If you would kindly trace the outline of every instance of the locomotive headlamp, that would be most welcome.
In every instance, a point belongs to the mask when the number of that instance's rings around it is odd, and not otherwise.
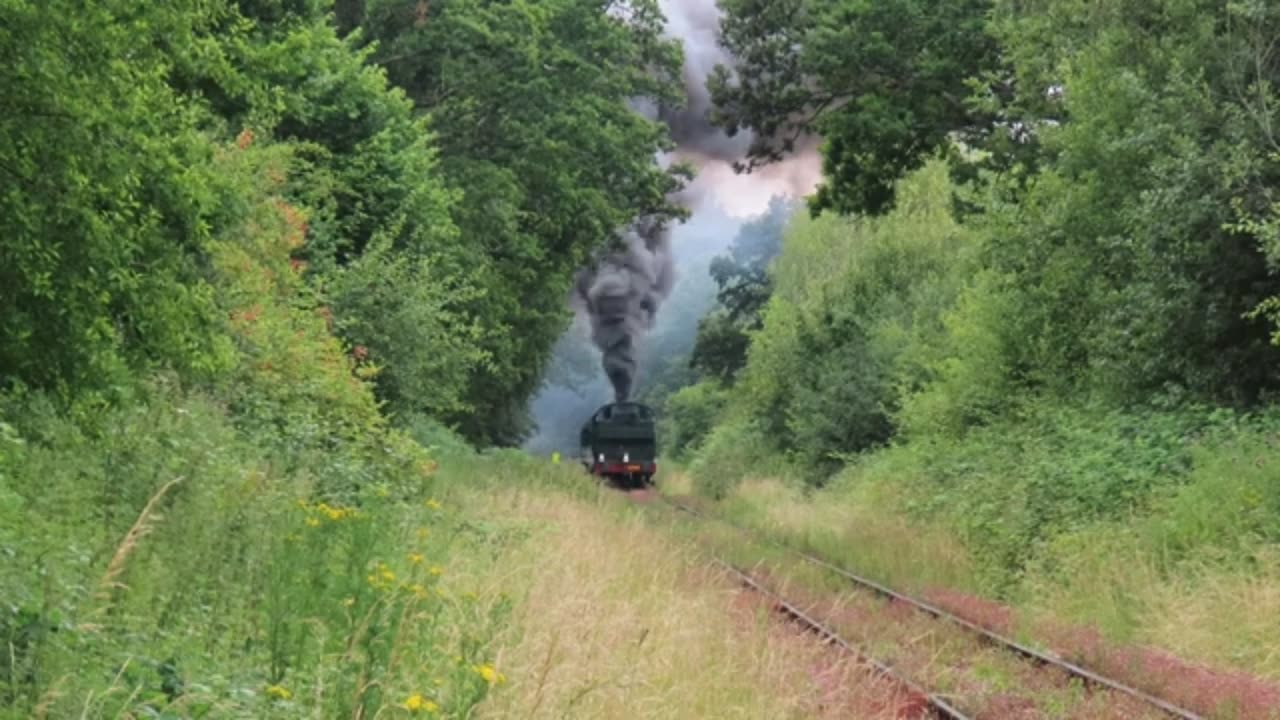
[[[598,457],[598,462],[604,463],[605,459],[605,455],[601,452]]]
[[[629,461],[629,453],[624,453],[622,457],[622,461],[627,464]]]

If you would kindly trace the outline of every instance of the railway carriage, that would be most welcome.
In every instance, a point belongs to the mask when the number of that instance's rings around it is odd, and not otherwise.
[[[634,402],[620,402],[606,405],[598,409],[581,429],[581,458],[584,465],[592,474],[626,487],[637,487],[650,484],[657,470],[656,459],[657,446],[654,414],[648,406]]]

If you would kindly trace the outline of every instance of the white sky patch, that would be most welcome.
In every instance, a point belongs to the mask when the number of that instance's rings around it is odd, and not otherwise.
[[[697,176],[685,194],[692,198],[696,208],[709,201],[723,208],[729,215],[740,218],[756,216],[766,211],[771,198],[776,196],[805,197],[814,192],[821,179],[821,158],[814,152],[788,158],[782,162],[755,170],[750,174],[737,174],[728,163],[711,161],[699,168]]]

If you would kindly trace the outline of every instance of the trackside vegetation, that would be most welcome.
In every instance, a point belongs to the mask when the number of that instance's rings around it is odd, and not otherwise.
[[[772,617],[767,607],[707,562],[705,548],[683,531],[681,519],[660,503],[636,504],[614,490],[599,489],[571,464],[556,465],[506,451],[489,457],[471,456],[443,462],[439,476],[446,505],[472,517],[471,526],[455,547],[466,560],[450,572],[477,587],[480,598],[507,595],[510,621],[492,638],[492,654],[506,679],[478,710],[478,717],[589,718],[749,717],[892,718],[900,711],[896,690],[859,664]]]
[[[806,212],[790,218],[764,284],[768,297],[744,350],[720,341],[720,325],[706,325],[699,346],[721,354],[701,382],[671,395],[664,414],[697,490],[725,502],[723,509],[909,588],[947,585],[1010,601],[1030,614],[1096,627],[1110,638],[1171,647],[1194,659],[1280,678],[1274,626],[1280,523],[1279,349],[1273,312],[1280,287],[1274,253],[1280,160],[1277,143],[1280,15],[1273,4],[1158,0],[1127,2],[846,3],[835,1],[775,3],[725,2],[724,30],[745,64],[713,82],[723,125],[823,133],[827,183]],[[777,146],[759,143],[752,157],[766,163]],[[722,316],[737,302],[722,284]]]
[[[668,525],[583,483],[579,469],[510,450],[530,434],[529,404],[570,316],[564,299],[575,272],[637,216],[673,217],[689,168],[655,161],[672,144],[666,126],[634,110],[681,103],[684,61],[655,0],[0,0],[0,487],[0,720],[47,718],[613,717],[886,715],[889,707],[862,673],[762,621]],[[713,124],[753,133],[747,165],[771,162],[821,135],[825,181],[804,211],[778,199],[710,269],[720,293],[684,368],[668,357],[649,400],[661,411],[663,446],[722,512],[909,589],[1012,604],[1037,638],[1044,628],[1164,647],[1186,658],[1280,682],[1280,42],[1280,6],[1263,0],[723,0],[722,44],[739,62],[712,75]]]
[[[318,0],[112,0],[90,3],[1,0],[0,93],[10,103],[0,120],[0,608],[0,717],[467,717],[505,679],[491,652],[509,609],[499,594],[481,595],[455,572],[470,525],[441,499],[437,474],[447,452],[519,439],[528,425],[524,406],[566,316],[562,295],[571,274],[627,218],[671,211],[664,199],[681,177],[652,161],[667,142],[664,128],[627,109],[628,100],[671,101],[680,64],[679,46],[662,39],[656,3],[515,2],[329,3]]]

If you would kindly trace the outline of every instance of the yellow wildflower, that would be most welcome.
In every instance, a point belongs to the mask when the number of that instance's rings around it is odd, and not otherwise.
[[[356,601],[354,597],[349,597],[344,599],[341,604],[345,607],[349,608],[355,605]]]
[[[433,498],[425,502],[426,507],[432,510],[439,510],[442,508],[442,504],[438,501]]]
[[[416,530],[415,536],[420,540],[425,540],[429,536],[430,532],[428,528],[424,527],[421,527]]]
[[[354,509],[337,506],[332,506],[325,502],[320,502],[314,506],[314,509],[332,521],[336,522],[355,515],[356,513]]]
[[[321,522],[317,518],[313,517],[308,517],[305,522],[307,526],[312,528],[320,526]]]
[[[371,574],[367,576],[367,580],[371,586],[380,589],[388,589],[395,580],[397,575],[384,563],[379,562],[375,564],[374,570]]]
[[[431,714],[439,712],[439,706],[433,701],[418,693],[414,693],[407,698],[402,705],[405,709],[413,713],[424,712]]]
[[[442,575],[444,571],[442,567],[438,566],[433,566],[429,569],[429,573],[433,576],[438,576]]]
[[[265,693],[270,697],[281,700],[289,700],[292,696],[292,692],[283,686],[277,685],[270,685],[265,689]]]
[[[422,586],[418,584],[413,584],[410,589],[416,597],[420,598],[425,598],[429,596],[428,591]]]
[[[407,557],[411,564],[417,565],[422,563],[425,561],[425,557],[419,553],[410,553]]]
[[[492,665],[487,663],[479,665],[473,665],[471,669],[488,683],[492,685],[501,683],[505,681],[505,677],[495,669]]]

